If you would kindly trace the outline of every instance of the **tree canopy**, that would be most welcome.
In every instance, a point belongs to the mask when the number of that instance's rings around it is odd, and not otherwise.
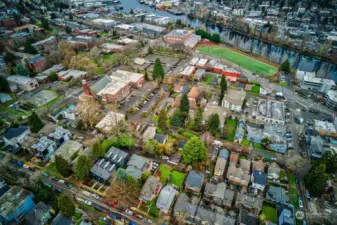
[[[221,88],[220,93],[219,106],[223,105],[222,104],[223,99],[226,91],[227,89],[227,82],[225,76],[223,76],[221,77],[220,90]]]
[[[193,130],[199,132],[202,130],[203,113],[203,112],[201,108],[198,108],[195,115],[194,119],[194,123]]]
[[[328,176],[326,173],[326,167],[324,164],[320,164],[320,165],[314,167],[308,172],[304,175],[304,179],[303,180],[306,187],[309,191],[311,196],[318,197],[319,197],[324,193],[325,189],[326,181],[328,180]]]
[[[14,61],[15,63],[16,57],[13,53],[9,52],[7,52],[4,57],[4,61],[8,64],[13,65]]]
[[[206,160],[207,156],[207,148],[206,148],[204,143],[197,137],[193,137],[184,145],[182,153],[183,161],[183,162],[189,164],[194,164],[198,162]]]
[[[207,122],[207,128],[210,133],[214,136],[219,133],[220,129],[220,121],[219,116],[216,112],[215,114],[212,114],[209,118]]]
[[[90,158],[88,156],[84,155],[80,155],[77,160],[77,161],[75,165],[74,173],[76,178],[80,180],[84,180],[89,174],[90,169],[92,166],[92,162]]]
[[[54,71],[52,71],[49,76],[50,81],[57,81],[58,79],[57,73]]]
[[[170,124],[173,126],[180,127],[183,125],[184,121],[181,115],[181,113],[179,109],[177,109],[174,113],[170,120]]]
[[[0,91],[2,92],[6,92],[10,90],[8,82],[5,78],[1,77],[0,78]]]
[[[148,154],[153,156],[157,155],[158,152],[157,151],[159,145],[158,141],[157,141],[154,139],[151,139],[147,140],[144,144],[144,149]]]
[[[159,58],[156,58],[154,65],[152,76],[154,80],[159,81],[161,82],[164,78],[165,73],[162,65]]]
[[[182,96],[182,97],[180,101],[180,107],[179,105],[180,111],[181,113],[185,113],[188,114],[190,109],[190,107],[188,97],[186,93],[185,92]]]
[[[58,202],[58,207],[63,216],[67,217],[69,218],[73,216],[75,212],[75,206],[72,199],[69,196],[62,194],[57,198]]]
[[[283,62],[282,63],[280,66],[280,69],[281,71],[289,73],[291,68],[290,67],[290,63],[289,59],[287,59]]]
[[[105,155],[105,151],[101,146],[100,142],[97,142],[93,144],[91,151],[91,155],[93,160],[96,160],[104,156]]]
[[[330,174],[332,173],[336,173],[337,171],[337,155],[330,152],[326,152],[318,161],[317,159],[317,164],[325,164],[326,166],[326,172]]]
[[[44,124],[37,114],[34,111],[28,118],[28,124],[31,131],[31,132],[36,133],[44,127]]]
[[[70,176],[72,172],[71,165],[68,161],[61,156],[57,155],[55,157],[55,165],[58,172],[64,177],[68,177]]]
[[[166,111],[165,110],[161,110],[158,117],[158,123],[157,125],[160,130],[165,132],[166,131],[168,130],[167,119]]]
[[[39,52],[34,48],[36,47],[33,47],[30,40],[27,40],[24,47],[24,51],[27,53],[32,54],[36,54]]]
[[[21,64],[17,64],[16,67],[16,74],[20,75],[27,76],[29,75],[29,71],[25,65]]]

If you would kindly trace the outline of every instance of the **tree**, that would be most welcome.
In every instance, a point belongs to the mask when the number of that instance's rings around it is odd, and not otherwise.
[[[93,144],[91,151],[91,155],[94,161],[104,156],[105,155],[105,151],[104,150],[101,146],[100,142],[97,142]]]
[[[306,187],[309,191],[311,196],[318,197],[319,197],[324,193],[325,189],[326,182],[328,179],[328,175],[324,172],[326,172],[326,167],[324,164],[320,164],[320,165],[313,167],[310,171],[305,174],[303,180]]]
[[[67,34],[71,34],[72,33],[72,29],[70,27],[66,27],[65,30]]]
[[[31,131],[31,132],[36,133],[44,127],[44,124],[37,114],[34,111],[28,118],[28,124]]]
[[[73,14],[70,13],[69,16],[69,20],[73,20]]]
[[[168,130],[167,119],[166,111],[165,110],[161,110],[158,117],[158,123],[157,125],[160,130],[164,131],[164,132]]]
[[[178,108],[174,113],[170,120],[170,124],[173,126],[180,127],[184,124],[183,123],[180,110]]]
[[[178,149],[178,144],[177,140],[173,139],[174,140],[169,140],[165,145],[164,153],[167,155],[171,155],[175,153],[176,153],[176,152]]]
[[[85,125],[83,121],[83,120],[80,119],[80,121],[79,119],[76,125],[76,128],[79,130],[84,130],[85,129]]]
[[[181,19],[177,19],[175,23],[175,26],[180,27],[182,26],[182,22]]]
[[[7,52],[4,57],[4,60],[7,64],[12,65],[13,65],[16,59],[16,57],[13,53],[9,52]]]
[[[52,81],[57,81],[58,79],[58,77],[56,71],[52,71],[49,76],[49,80]]]
[[[337,171],[337,155],[330,152],[326,152],[318,161],[317,159],[317,164],[325,164],[326,166],[326,172],[329,174],[336,173]]]
[[[97,64],[91,59],[89,57],[81,55],[77,55],[72,57],[69,64],[69,68],[79,70],[83,70],[87,72],[88,72],[89,75],[95,75],[98,68]]]
[[[34,48],[36,47],[33,47],[30,40],[27,40],[24,46],[24,51],[29,54],[36,54],[39,52]]]
[[[64,177],[68,177],[70,176],[72,171],[71,166],[71,164],[65,159],[61,156],[57,155],[55,157],[55,166],[58,172]]]
[[[197,29],[199,30],[196,30],[195,34],[200,36],[205,39],[210,39],[211,37],[211,36],[208,32],[201,29]]]
[[[120,167],[121,168],[117,169],[116,174],[116,179],[119,180],[127,180],[128,175],[125,169],[124,169]]]
[[[94,59],[92,60],[97,60],[99,56],[100,52],[100,49],[99,51],[98,46],[97,48],[96,46],[92,48],[89,53],[90,58]]]
[[[193,164],[206,160],[207,156],[207,150],[203,142],[197,137],[193,137],[184,145],[182,153],[183,161],[183,162],[187,164]]]
[[[145,15],[141,15],[140,19],[141,20],[139,21],[143,23],[145,20]]]
[[[224,95],[227,89],[227,82],[225,76],[222,75],[221,80],[220,86],[221,90],[220,95],[219,103],[218,103],[220,107],[222,105],[222,101],[224,97]]]
[[[290,71],[290,62],[288,58],[281,64],[280,69],[281,71],[289,73]]]
[[[157,153],[157,149],[159,144],[158,141],[157,141],[154,139],[151,139],[147,140],[144,144],[144,150],[150,155],[155,156]]]
[[[53,190],[45,185],[44,184],[41,180],[38,180],[34,185],[33,190],[34,188],[35,200],[39,202],[41,201],[44,202],[48,202],[53,196]]]
[[[49,21],[47,19],[43,18],[41,18],[41,21],[42,27],[46,30],[50,29],[49,28]]]
[[[220,35],[218,34],[213,34],[211,37],[211,41],[215,42],[216,43],[220,43]]]
[[[202,124],[203,116],[203,112],[201,108],[198,108],[195,115],[194,120],[194,125],[193,130],[198,132],[202,130]]]
[[[57,17],[55,13],[51,13],[51,15],[50,15],[52,20],[56,19]]]
[[[25,65],[21,64],[17,64],[16,67],[16,73],[19,75],[27,76],[29,75],[29,71]]]
[[[57,198],[58,202],[58,207],[63,216],[67,217],[69,218],[73,216],[75,212],[75,206],[72,199],[69,196],[62,194]]]
[[[147,71],[146,70],[144,76],[146,81],[149,81],[149,79]]]
[[[215,114],[212,114],[209,118],[207,122],[207,128],[210,133],[214,136],[219,133],[220,129],[220,121],[219,116],[216,112]]]
[[[130,12],[131,15],[135,14],[134,13],[133,9],[131,9]]]
[[[62,56],[60,51],[58,50],[52,50],[48,56],[46,58],[48,66],[52,66],[56,64],[59,64],[61,62]]]
[[[90,158],[88,156],[84,155],[80,155],[77,160],[77,161],[75,165],[74,174],[75,172],[75,177],[80,180],[84,180],[89,174],[90,169],[92,166],[92,162]]]
[[[148,48],[148,54],[153,54],[153,51],[150,45]]]
[[[156,58],[154,65],[152,76],[154,80],[159,81],[161,82],[164,78],[165,73],[159,58]]]
[[[180,106],[179,106],[181,114],[182,113],[184,113],[188,115],[190,107],[188,97],[186,93],[184,93],[180,101]]]
[[[73,49],[70,43],[69,43],[65,41],[60,41],[58,45],[58,47],[63,58],[66,65],[67,66],[68,66],[72,58],[72,57],[76,56],[76,52]]]
[[[261,144],[265,147],[268,147],[269,143],[270,145],[272,141],[268,138],[264,138],[261,140]]]
[[[150,171],[146,171],[146,172],[142,174],[141,179],[141,183],[144,184],[148,178],[150,175],[151,177],[151,172]]]
[[[0,76],[0,92],[6,92],[10,90],[8,82],[6,79]]]

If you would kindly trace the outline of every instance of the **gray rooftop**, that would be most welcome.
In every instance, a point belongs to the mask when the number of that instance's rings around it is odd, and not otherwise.
[[[31,195],[32,195],[32,193],[22,188],[17,186],[13,186],[13,187],[0,197],[0,215],[6,217],[12,214],[17,208],[19,206]]]
[[[181,193],[178,198],[175,204],[174,209],[174,213],[184,213],[188,215],[195,215],[196,210],[199,203],[200,199],[194,196],[191,197],[193,198],[189,198],[185,193]]]
[[[289,201],[289,197],[288,197],[286,192],[285,189],[284,189],[280,187],[270,186],[268,190],[267,195],[266,197],[271,200],[280,203],[285,203]]]
[[[195,172],[197,171],[191,170],[193,171],[190,171],[187,177],[187,179],[185,183],[185,184],[191,186],[189,187],[197,188],[201,189],[204,179],[204,174],[200,173]]]
[[[160,193],[159,197],[156,204],[157,207],[163,210],[168,211],[174,199],[176,194],[178,191],[171,185],[166,185],[162,190]]]
[[[282,102],[272,100],[268,99],[259,99],[257,107],[257,114],[259,117],[270,118],[275,120],[279,120],[283,122],[285,113],[284,112],[284,103]]]
[[[253,170],[252,177],[253,179],[254,177],[254,183],[258,184],[263,185],[265,186],[267,183],[267,174],[263,172],[256,170],[254,172]]]
[[[29,211],[25,218],[25,225],[39,225],[43,222],[42,221],[44,214],[45,214],[50,211],[51,208],[44,203],[43,202],[39,202],[30,212]]]
[[[229,151],[227,149],[223,149],[221,150],[220,150],[219,154],[219,158],[223,158],[227,160],[229,155]]]
[[[190,33],[191,35],[191,31],[180,29],[177,29],[173,30],[164,36],[172,37],[181,38],[186,38]]]
[[[136,179],[140,178],[146,167],[150,164],[151,160],[135,154],[133,154],[127,164],[127,166],[128,166],[126,170],[128,174]]]
[[[90,90],[96,93],[97,93],[107,86],[110,82],[111,84],[112,79],[110,77],[106,76],[105,76],[102,78],[94,84],[91,87],[90,85]]]

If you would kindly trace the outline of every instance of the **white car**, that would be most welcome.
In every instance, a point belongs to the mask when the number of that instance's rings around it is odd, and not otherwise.
[[[66,182],[63,180],[58,180],[58,182],[64,184]]]
[[[133,212],[130,210],[125,210],[125,213],[129,215],[133,215]]]
[[[23,168],[28,169],[29,169],[29,166],[25,164],[24,163]]]
[[[153,223],[152,220],[148,219],[146,219],[146,223],[147,222],[151,224]]]
[[[85,204],[89,206],[92,206],[92,202],[87,200],[83,202],[85,203]]]
[[[96,199],[97,199],[101,198],[96,194],[92,194],[92,197]]]
[[[299,200],[299,206],[302,210],[303,206],[303,202],[300,198]]]

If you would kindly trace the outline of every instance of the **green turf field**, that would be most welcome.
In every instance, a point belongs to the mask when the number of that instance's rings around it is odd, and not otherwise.
[[[206,54],[215,57],[224,59],[234,63],[254,73],[261,75],[270,76],[276,73],[278,70],[277,68],[273,66],[245,55],[221,46],[201,46],[197,48],[197,50],[204,54]]]

